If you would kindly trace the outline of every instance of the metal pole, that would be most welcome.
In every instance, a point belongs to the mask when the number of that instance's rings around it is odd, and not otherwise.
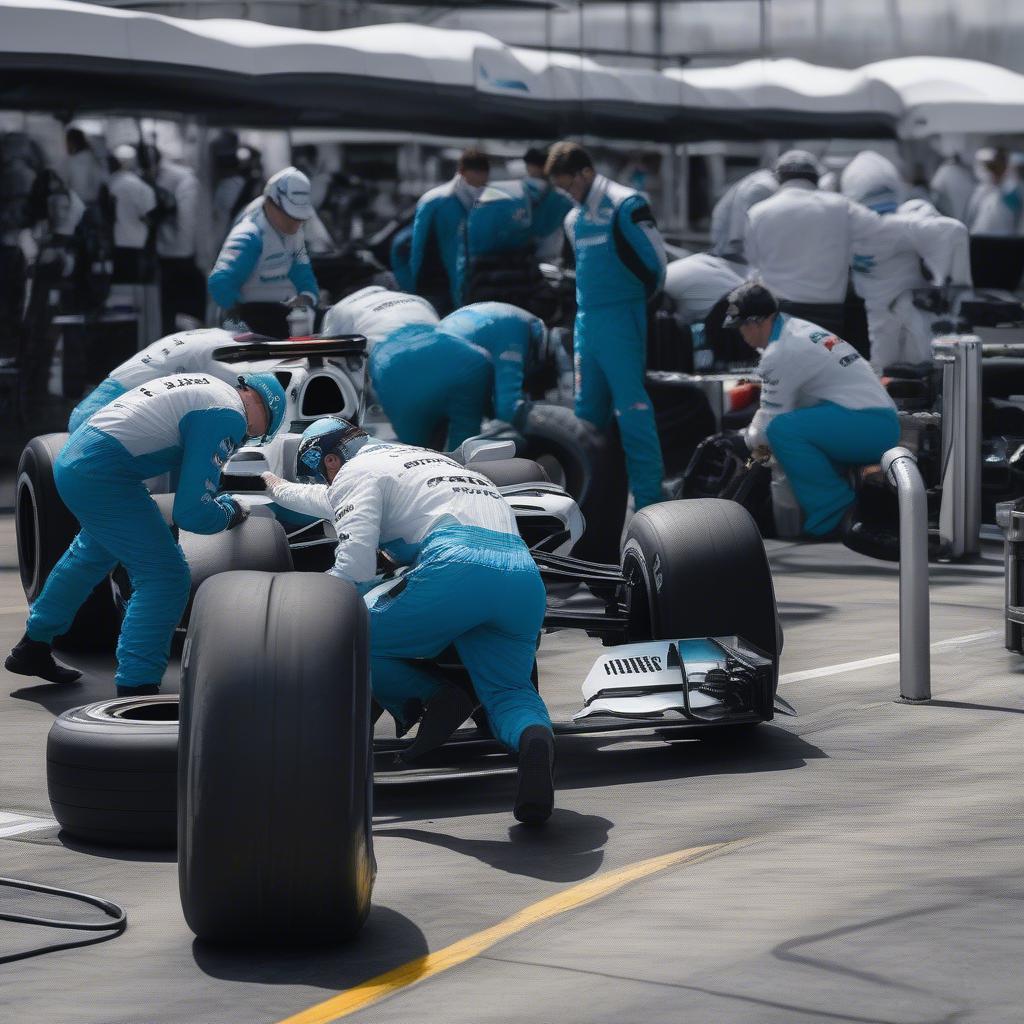
[[[900,563],[899,586],[899,619],[900,691],[901,699],[908,702],[923,702],[931,699],[930,675],[929,575],[928,562],[928,515],[926,491],[914,455],[905,448],[897,447],[887,451],[880,462],[887,481],[897,491],[899,507]]]

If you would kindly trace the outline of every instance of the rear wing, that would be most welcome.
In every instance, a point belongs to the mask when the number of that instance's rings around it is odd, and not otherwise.
[[[300,358],[327,358],[345,356],[365,356],[367,351],[367,339],[361,335],[340,335],[328,337],[306,337],[283,340],[254,337],[250,340],[232,343],[214,351],[213,357],[217,362],[230,363],[265,360],[284,360]]]

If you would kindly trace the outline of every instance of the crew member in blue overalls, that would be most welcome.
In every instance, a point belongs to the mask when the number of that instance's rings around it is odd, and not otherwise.
[[[231,497],[217,494],[222,465],[245,438],[271,437],[283,423],[286,400],[282,387],[270,373],[239,378],[236,388],[207,374],[166,376],[140,385],[102,408],[73,433],[55,462],[54,479],[61,498],[80,524],[80,531],[56,565],[30,611],[25,634],[4,662],[8,671],[61,683],[74,682],[82,673],[54,661],[51,641],[69,630],[79,609],[94,589],[119,563],[128,571],[133,587],[117,648],[117,695],[157,694],[167,664],[171,640],[189,597],[190,573],[183,553],[143,481],[173,470],[180,476],[173,506],[173,523],[184,530],[209,535],[241,525],[249,511]]]
[[[303,224],[313,216],[310,181],[302,172],[289,166],[267,180],[261,202],[252,204],[229,232],[207,281],[210,295],[226,314],[240,303],[282,303],[289,306],[315,306],[320,294],[306,247]]]
[[[490,163],[486,154],[472,147],[461,154],[456,175],[449,181],[432,189],[422,196],[417,205],[413,228],[409,266],[409,271],[416,293],[426,298],[443,314],[461,305],[467,269],[467,217],[489,179]],[[438,286],[442,278],[447,282],[443,288]]]
[[[537,147],[530,147],[523,156],[526,172],[523,184],[530,198],[531,208],[530,234],[533,240],[537,257],[540,261],[556,260],[561,254],[565,239],[563,227],[566,217],[574,205],[567,194],[553,187],[545,172],[548,150]]]
[[[664,245],[646,198],[638,192],[596,173],[589,153],[576,143],[565,141],[553,145],[545,168],[553,184],[570,195],[578,204],[565,219],[566,232],[575,254],[578,310],[575,322],[576,415],[604,430],[613,411],[618,421],[636,510],[662,499],[663,460],[652,405],[644,384],[647,329],[646,304],[663,286],[666,264]]]
[[[867,362],[849,344],[818,325],[779,312],[778,299],[758,281],[744,283],[730,293],[724,326],[738,328],[745,342],[760,353],[761,400],[759,408],[747,430],[747,445],[756,455],[771,452],[785,471],[804,516],[804,533],[819,538],[841,535],[844,517],[854,506],[855,494],[839,467],[876,464],[899,440],[900,426],[894,403]]]
[[[500,302],[481,302],[464,307],[444,318],[439,326],[442,332],[460,338],[486,353],[494,371],[486,391],[478,397],[481,421],[490,405],[495,419],[510,424],[516,424],[527,405],[524,395],[524,379],[541,354],[547,340],[547,329],[538,317],[514,305]],[[480,421],[469,436],[479,432]]]
[[[284,507],[333,522],[339,538],[332,575],[357,585],[369,607],[372,686],[375,699],[394,716],[400,735],[419,722],[417,738],[403,756],[411,760],[440,745],[473,711],[476,701],[465,689],[446,681],[421,660],[436,658],[450,643],[455,646],[498,740],[519,755],[518,788],[513,812],[519,821],[537,824],[549,818],[553,805],[554,740],[547,708],[530,680],[546,606],[545,588],[531,554],[518,533],[513,512],[490,480],[440,454],[411,446],[377,442],[348,421],[332,417],[316,421],[304,433],[297,454],[297,474],[318,483],[290,484],[269,473],[262,475],[271,496]],[[382,582],[376,577],[378,548],[409,571],[396,580]]]

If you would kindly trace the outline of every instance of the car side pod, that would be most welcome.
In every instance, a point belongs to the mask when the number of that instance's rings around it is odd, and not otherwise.
[[[197,593],[182,658],[181,711],[178,769],[179,889],[185,920],[199,938],[215,942],[274,945],[333,943],[356,935],[368,914],[376,867],[372,847],[371,699],[369,683],[368,612],[352,585],[324,574],[233,571],[207,578]]]

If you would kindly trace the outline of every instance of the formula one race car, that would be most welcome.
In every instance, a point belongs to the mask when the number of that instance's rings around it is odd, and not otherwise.
[[[296,572],[295,565],[321,570],[331,563],[336,539],[330,522],[310,524],[288,533],[256,489],[242,494],[254,512],[239,529],[210,537],[182,537],[195,588],[182,654],[179,734],[176,697],[122,698],[66,713],[52,727],[48,748],[50,795],[55,816],[72,835],[111,844],[169,844],[177,833],[182,904],[188,924],[203,939],[292,941],[342,938],[358,931],[368,911],[375,869],[371,831],[374,756],[389,762],[409,741],[372,738],[367,611],[355,588],[321,572]],[[741,506],[715,499],[667,502],[646,508],[631,519],[617,562],[589,562],[570,555],[586,529],[577,503],[534,462],[516,458],[509,443],[473,440],[455,453],[463,465],[499,485],[549,589],[544,631],[580,630],[604,644],[592,665],[580,666],[580,706],[571,719],[555,725],[557,734],[651,730],[669,740],[682,729],[743,729],[769,720],[775,714],[781,636],[770,569],[756,525]],[[439,753],[495,745],[466,729]],[[434,664],[444,674],[464,671],[443,651]],[[546,687],[542,649],[536,679],[542,694]],[[265,458],[245,459],[253,481]],[[177,757],[177,786],[167,767]],[[122,771],[132,785],[116,784]]]

